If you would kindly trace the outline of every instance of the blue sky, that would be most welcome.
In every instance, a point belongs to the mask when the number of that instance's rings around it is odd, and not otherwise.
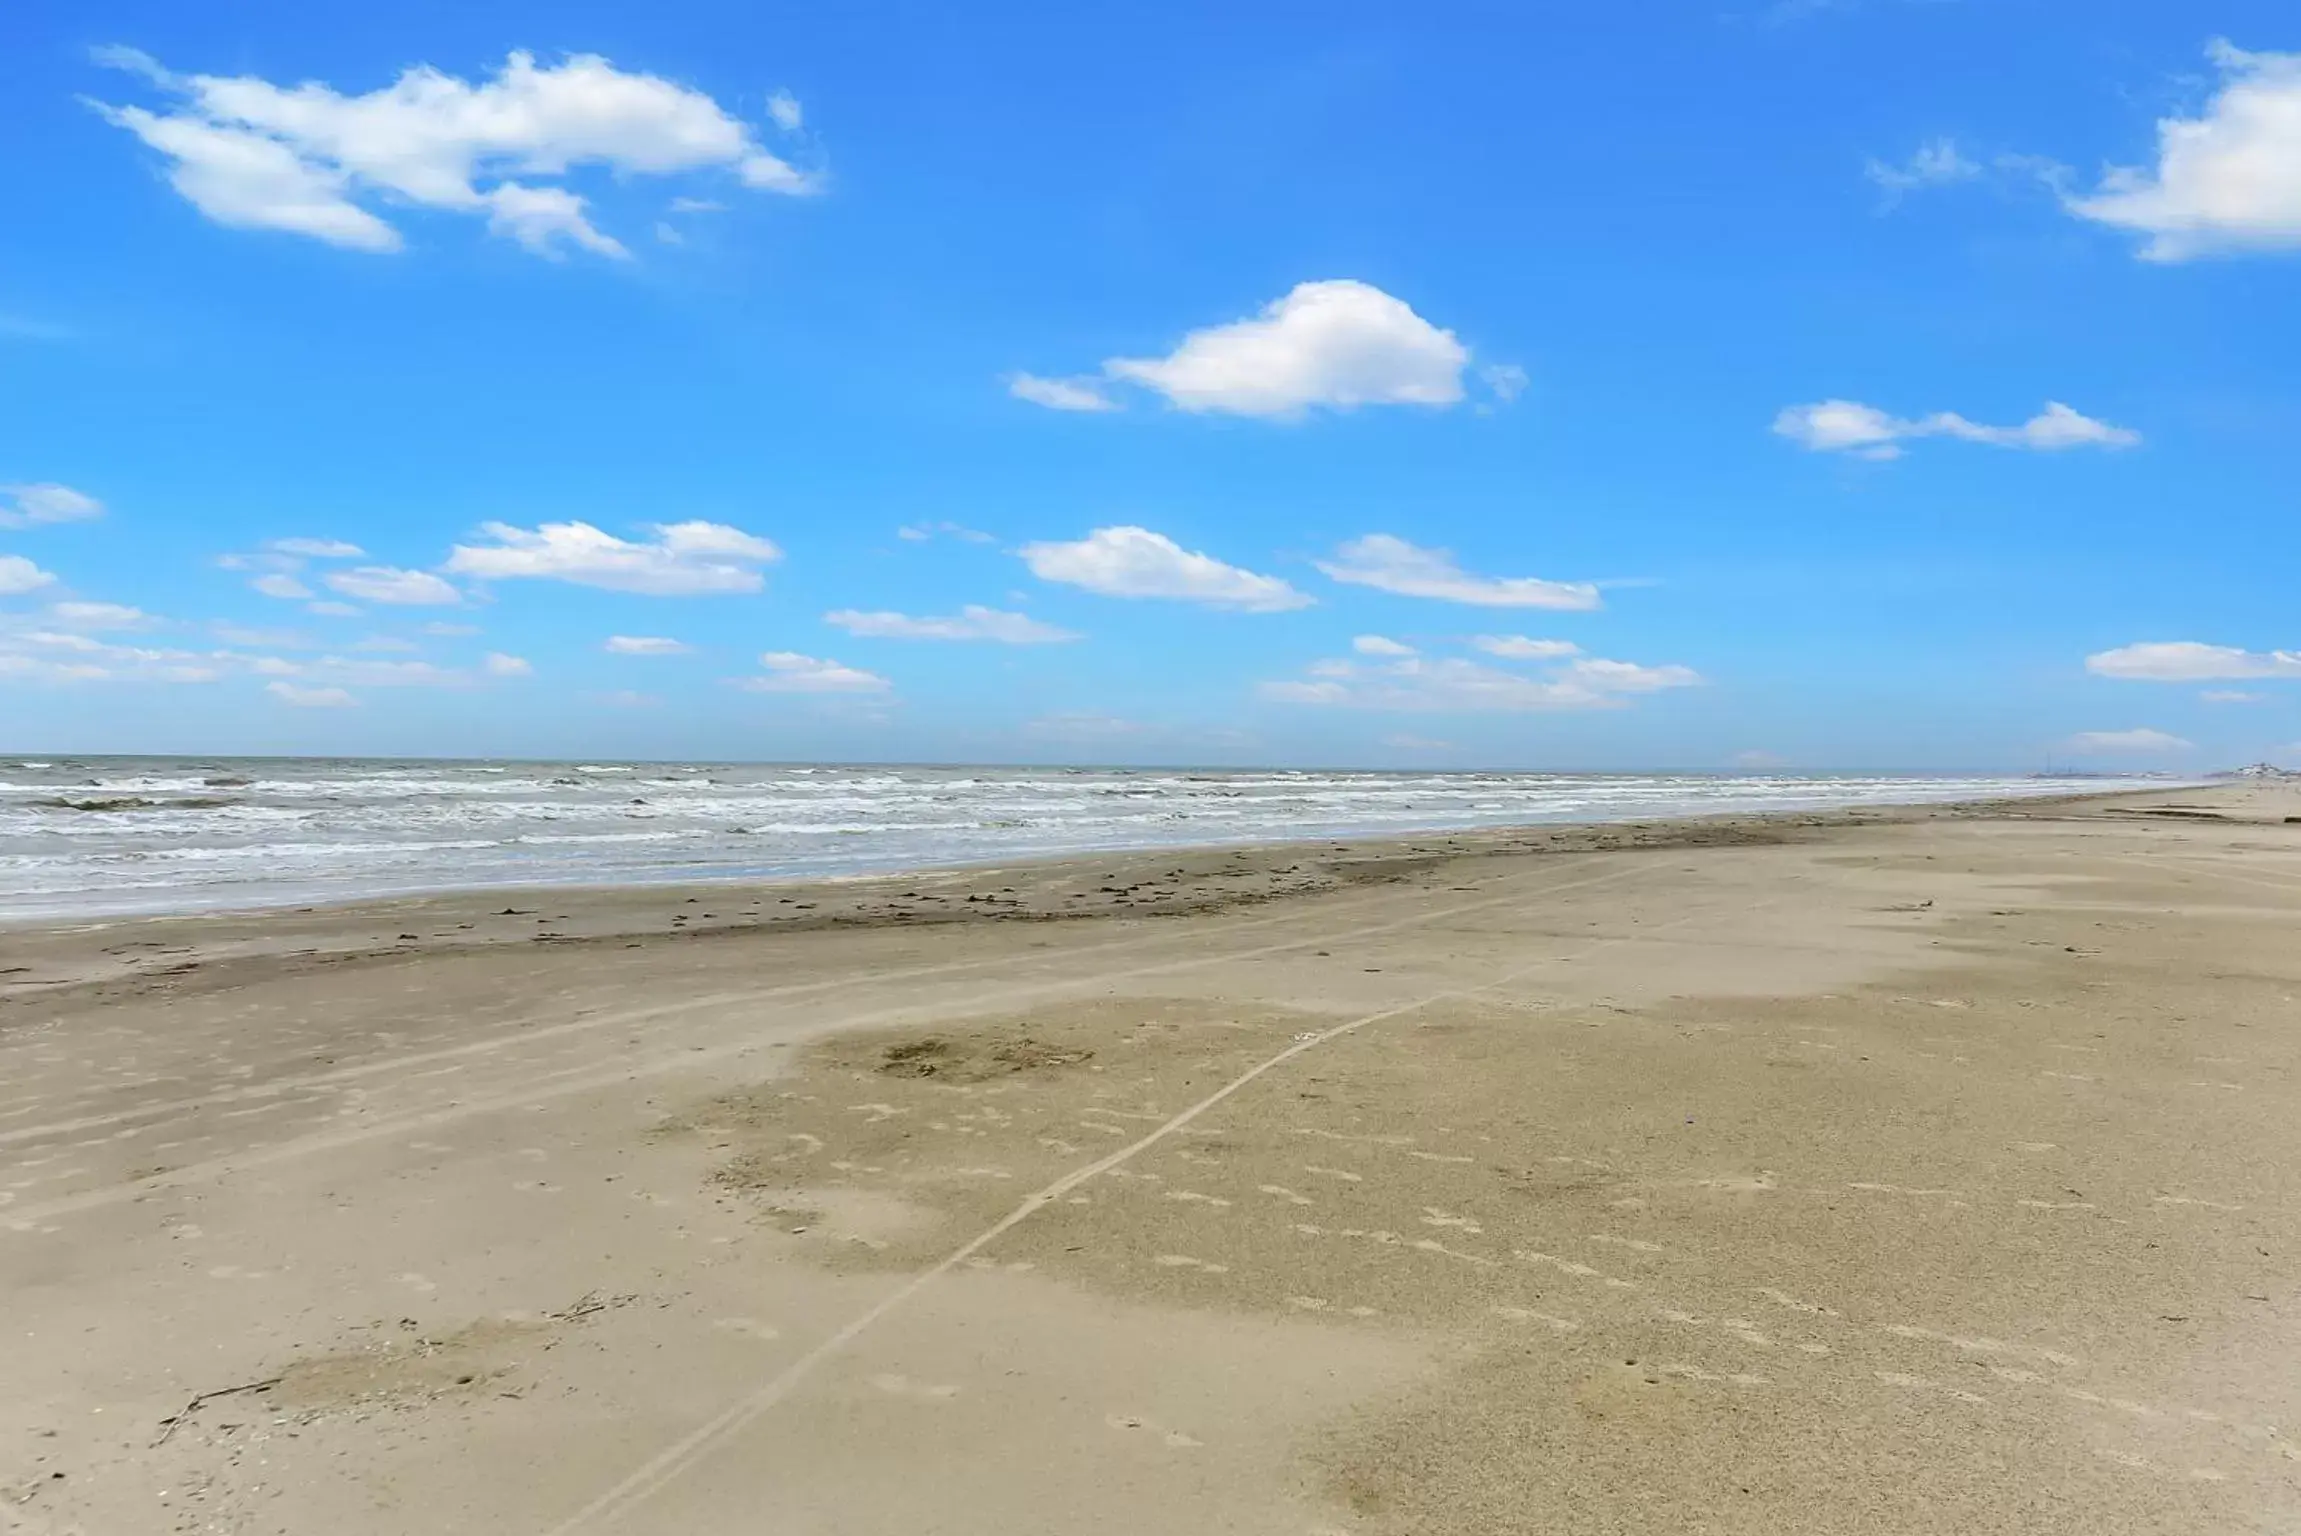
[[[2301,752],[2301,27],[2289,5],[1858,0],[1590,7],[913,6],[80,4],[13,7],[0,53],[0,577],[0,749],[1545,766],[2206,767]]]

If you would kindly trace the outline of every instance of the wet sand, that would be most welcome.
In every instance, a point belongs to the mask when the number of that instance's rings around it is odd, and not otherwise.
[[[810,887],[538,891],[0,934],[0,1530],[67,1532],[1263,1533],[2291,1531],[2301,1503],[2301,790],[2265,784],[2056,801],[1124,856]]]

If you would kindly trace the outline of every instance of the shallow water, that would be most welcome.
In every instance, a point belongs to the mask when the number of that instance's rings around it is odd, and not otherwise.
[[[2016,777],[1234,771],[189,758],[0,759],[0,918],[48,917],[259,906],[523,883],[614,884],[740,877],[822,877],[1109,849],[1958,799],[2101,788],[2100,782]]]

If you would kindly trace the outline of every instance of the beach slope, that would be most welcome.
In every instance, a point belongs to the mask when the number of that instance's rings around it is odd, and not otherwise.
[[[0,1529],[39,1532],[1068,1533],[2215,1533],[2295,1529],[2301,1501],[2301,791],[2271,783],[2057,801],[1125,856],[830,886],[533,893],[0,933]]]

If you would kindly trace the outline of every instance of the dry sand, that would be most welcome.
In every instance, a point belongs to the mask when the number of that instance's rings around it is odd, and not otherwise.
[[[2057,802],[1131,856],[833,886],[504,894],[0,935],[0,1530],[113,1533],[1144,1533],[2272,1533],[2301,1524],[2301,791],[2259,785]]]

